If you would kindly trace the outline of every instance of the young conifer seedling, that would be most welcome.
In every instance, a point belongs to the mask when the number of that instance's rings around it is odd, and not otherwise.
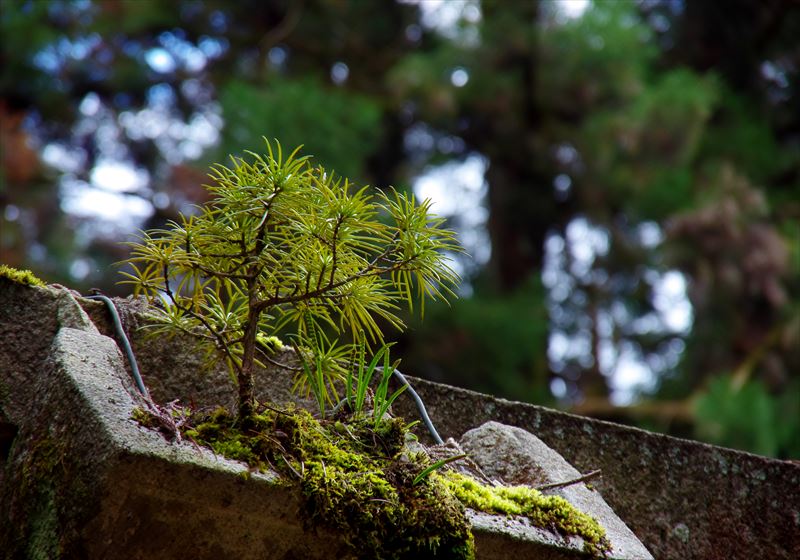
[[[322,411],[335,393],[334,382],[343,378],[349,356],[357,356],[360,345],[383,344],[383,335],[376,319],[402,329],[403,325],[397,313],[401,305],[412,307],[413,299],[439,299],[450,295],[459,275],[447,264],[449,252],[459,251],[453,232],[443,227],[443,220],[430,214],[430,201],[418,202],[393,189],[375,194],[366,187],[355,189],[347,179],[339,179],[294,151],[285,158],[280,145],[267,142],[265,155],[247,152],[248,158],[232,157],[230,166],[214,165],[209,189],[212,201],[192,216],[182,216],[166,229],[144,232],[139,242],[131,243],[130,272],[124,273],[135,292],[161,302],[155,313],[155,332],[164,334],[187,333],[197,338],[205,349],[209,366],[221,358],[227,365],[238,388],[238,417],[245,422],[255,411],[254,367],[269,355],[258,351],[258,340],[290,329],[310,386]],[[338,344],[339,337],[354,341],[349,344]]]

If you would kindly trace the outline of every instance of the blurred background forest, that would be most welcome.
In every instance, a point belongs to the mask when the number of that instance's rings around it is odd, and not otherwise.
[[[459,300],[448,306],[432,306],[397,342],[404,372],[477,390],[783,458],[800,458],[800,3],[792,0],[644,0],[587,2],[583,0],[0,0],[0,251],[0,261],[83,291],[95,286],[111,294],[126,295],[113,263],[127,257],[123,242],[204,202],[207,166],[246,149],[261,150],[263,135],[290,147],[300,144],[321,163],[360,184],[395,186],[435,200],[434,210],[450,219],[469,255],[455,257],[464,279]]]

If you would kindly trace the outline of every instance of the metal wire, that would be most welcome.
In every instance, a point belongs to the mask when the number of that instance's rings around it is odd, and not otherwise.
[[[137,363],[129,340],[123,328],[117,308],[111,299],[102,295],[88,295],[87,299],[102,301],[108,309],[112,317],[116,333],[130,365],[137,388],[146,399],[151,399],[148,391],[141,377]],[[398,369],[394,369],[393,374],[407,389],[413,400],[423,422],[436,444],[444,444],[428,414],[423,401],[405,377]],[[375,369],[383,370],[382,366]],[[337,408],[344,403],[340,403]]]
[[[147,400],[151,400],[149,393],[141,377],[137,363],[129,340],[123,328],[117,308],[111,299],[102,295],[88,295],[87,299],[102,301],[108,309],[112,317],[116,333],[130,365],[135,382],[138,390]]]
[[[393,373],[400,383],[404,385],[414,401],[422,421],[438,446],[444,443],[428,414],[425,406],[422,400],[405,377],[399,370],[394,369]],[[334,414],[347,404],[348,399],[344,398],[331,409],[331,414]],[[383,367],[380,366],[375,369],[383,372]]]
[[[443,441],[433,424],[428,414],[425,406],[422,400],[402,373],[398,369],[394,369],[393,373],[396,378],[407,387],[407,390],[413,399],[422,420],[437,445],[443,444]],[[379,367],[378,369],[383,369]]]

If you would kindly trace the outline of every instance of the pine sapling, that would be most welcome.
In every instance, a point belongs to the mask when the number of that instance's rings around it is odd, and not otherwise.
[[[430,201],[419,202],[393,189],[376,193],[366,187],[359,188],[313,164],[309,157],[299,155],[299,148],[285,157],[279,144],[266,143],[266,154],[247,153],[247,158],[231,157],[230,166],[214,165],[208,190],[212,201],[189,216],[181,216],[166,228],[143,233],[139,241],[130,244],[129,272],[123,273],[135,291],[161,303],[154,313],[154,333],[170,335],[183,332],[196,338],[205,352],[207,366],[224,360],[238,389],[238,417],[245,422],[255,411],[254,373],[256,365],[272,359],[259,342],[276,333],[289,331],[306,367],[299,387],[310,387],[322,411],[336,395],[335,383],[342,380],[359,345],[382,345],[384,337],[377,320],[401,329],[405,326],[397,313],[403,304],[411,308],[415,299],[442,299],[450,296],[459,276],[448,264],[448,253],[460,251],[453,232],[444,227],[443,220],[430,214]],[[338,344],[338,338],[353,340],[350,344]]]

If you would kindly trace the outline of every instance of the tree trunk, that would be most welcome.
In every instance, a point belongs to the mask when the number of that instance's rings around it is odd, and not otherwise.
[[[254,379],[256,337],[258,330],[258,322],[259,314],[253,310],[251,305],[249,312],[243,340],[243,353],[241,367],[237,375],[238,389],[238,416],[240,421],[245,422],[254,414],[256,405]]]
[[[461,134],[470,145],[488,157],[490,163],[487,172],[489,217],[488,226],[492,251],[489,268],[493,285],[500,293],[511,293],[526,283],[530,277],[541,272],[544,241],[549,228],[560,221],[552,187],[549,156],[542,147],[543,114],[536,92],[538,76],[538,49],[534,27],[539,15],[539,4],[535,2],[488,2],[483,5],[486,37],[494,43],[486,52],[485,71],[515,77],[513,85],[491,89],[495,100],[489,103],[482,97],[474,101],[476,107],[465,110],[471,126]],[[505,32],[504,21],[511,20],[528,23],[514,28],[514,32]],[[485,83],[493,83],[491,74],[474,78]]]

